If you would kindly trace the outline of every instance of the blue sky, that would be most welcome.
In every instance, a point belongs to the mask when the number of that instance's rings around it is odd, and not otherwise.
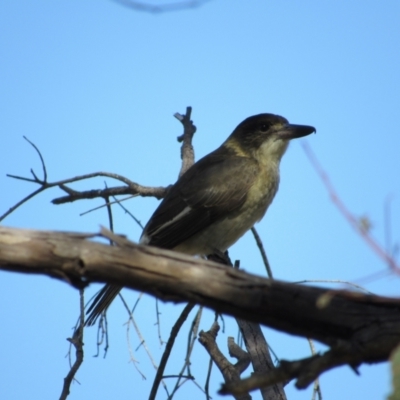
[[[317,134],[292,143],[281,164],[281,187],[265,218],[257,227],[264,242],[276,278],[288,281],[311,279],[341,279],[363,284],[368,290],[381,295],[398,296],[399,278],[392,274],[339,213],[302,149],[302,141],[311,146],[344,203],[356,217],[367,217],[372,224],[372,235],[385,248],[399,242],[400,56],[399,1],[324,1],[278,2],[231,0],[211,0],[201,7],[172,13],[149,14],[132,10],[110,0],[35,1],[3,0],[0,5],[0,93],[2,156],[0,161],[1,213],[34,189],[34,185],[6,178],[6,173],[28,176],[31,167],[40,175],[40,164],[34,150],[21,138],[24,134],[40,148],[46,162],[50,182],[95,171],[116,172],[144,185],[168,185],[176,180],[180,165],[178,137],[182,127],[171,115],[193,106],[193,118],[198,128],[194,141],[197,159],[219,146],[242,119],[264,111],[284,115],[291,122],[316,126]],[[44,277],[28,276],[1,272],[0,287],[2,333],[0,398],[11,400],[32,397],[44,399],[58,398],[68,368],[67,341],[78,314],[78,292],[64,283]],[[110,348],[106,359],[92,357],[96,352],[96,328],[85,332],[85,361],[72,388],[70,399],[146,399],[155,373],[133,329],[129,333],[131,347],[147,380],[143,380],[129,361],[125,310],[118,300],[109,311]],[[101,204],[100,199],[55,207],[50,201],[62,193],[54,189],[35,198],[5,219],[4,225],[27,228],[94,232],[108,221],[104,209],[80,217],[81,213]],[[362,366],[358,377],[347,366],[324,374],[321,379],[324,399],[383,399],[390,391],[389,365]],[[141,301],[135,318],[156,361],[162,351],[157,336],[154,300],[146,296]],[[286,360],[309,356],[307,341],[267,329],[266,336],[277,355]],[[243,269],[263,276],[265,272],[250,233],[231,248],[232,259],[240,259]],[[157,205],[157,200],[136,198],[124,204],[145,224]],[[137,241],[141,229],[119,209],[115,207],[115,230]],[[161,303],[161,328],[164,341],[181,307]],[[202,385],[208,358],[198,345],[191,371]],[[182,334],[167,373],[176,373],[182,364],[186,333]],[[190,382],[177,393],[179,399],[204,399],[204,395]],[[218,337],[221,349],[226,351],[226,336],[237,336],[235,326],[228,317],[226,331]],[[286,390],[290,399],[311,399],[311,390],[297,391],[291,383]],[[104,178],[76,184],[77,189],[103,188]],[[209,330],[213,316],[205,311],[200,329]],[[212,385],[213,398],[222,378],[215,370]],[[390,204],[390,225],[384,219],[385,204]],[[125,291],[127,301],[133,303],[139,294]],[[87,291],[87,300],[101,286],[93,284]],[[161,388],[158,399],[167,398]],[[367,277],[382,272],[380,279]]]

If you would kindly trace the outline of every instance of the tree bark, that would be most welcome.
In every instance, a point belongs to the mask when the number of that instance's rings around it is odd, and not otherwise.
[[[26,230],[0,227],[0,269],[16,272],[43,274],[63,280],[77,287],[82,287],[92,282],[108,282],[148,293],[166,301],[197,303],[219,312],[262,324],[295,335],[313,338],[330,346],[332,350],[338,351],[346,363],[357,365],[362,362],[376,362],[387,360],[391,352],[400,341],[400,300],[364,294],[299,285],[266,279],[208,261],[165,250],[139,245],[104,230],[99,234],[89,234]],[[99,237],[111,238],[116,246],[99,243]],[[343,353],[349,356],[343,358]]]

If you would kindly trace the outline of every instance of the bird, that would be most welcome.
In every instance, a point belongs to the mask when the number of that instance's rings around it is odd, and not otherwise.
[[[187,254],[209,257],[214,254],[221,255],[260,220],[264,216],[278,189],[280,178],[279,167],[281,159],[287,148],[290,140],[306,136],[317,131],[313,126],[290,124],[286,118],[274,114],[265,113],[248,117],[239,124],[221,146],[195,163],[172,185],[144,228],[139,244],[159,247]],[[123,287],[107,283],[94,299],[87,311],[88,317],[84,325],[94,325],[99,316],[105,311]]]

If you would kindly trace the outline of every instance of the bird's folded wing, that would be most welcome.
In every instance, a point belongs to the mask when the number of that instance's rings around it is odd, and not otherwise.
[[[151,245],[163,248],[172,249],[183,242],[196,233],[206,228],[217,220],[225,218],[228,214],[240,208],[246,200],[248,191],[254,181],[259,167],[252,159],[231,155],[212,153],[202,159],[186,172],[170,190],[155,212],[143,231],[142,242]]]

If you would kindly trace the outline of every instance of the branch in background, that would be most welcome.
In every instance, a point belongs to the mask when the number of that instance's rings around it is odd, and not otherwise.
[[[190,0],[186,1],[170,2],[162,5],[150,4],[146,2],[131,0],[113,0],[116,2],[126,7],[133,9],[137,11],[142,11],[152,13],[158,13],[176,11],[198,7],[210,0]]]
[[[387,263],[393,272],[400,274],[400,265],[397,264],[395,259],[379,245],[379,243],[371,236],[369,227],[370,223],[364,218],[357,218],[351,213],[340,199],[327,174],[323,169],[321,165],[312,151],[310,146],[305,142],[303,140],[302,145],[304,150],[309,160],[317,173],[323,182],[333,202],[341,213],[349,223],[366,242],[373,251],[386,263]]]

